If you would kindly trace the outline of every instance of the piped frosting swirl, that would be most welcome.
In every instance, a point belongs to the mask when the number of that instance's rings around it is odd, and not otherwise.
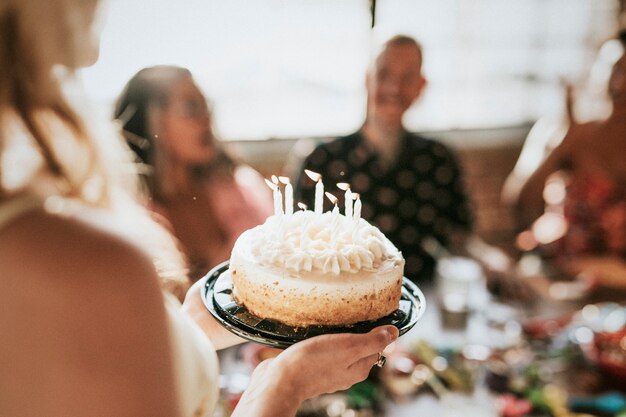
[[[305,210],[288,215],[270,216],[264,224],[252,230],[251,243],[252,254],[262,265],[280,267],[296,274],[307,272],[331,273],[337,275],[343,272],[375,271],[385,260],[402,260],[401,254],[378,229],[362,219],[356,221],[335,211],[318,214]]]

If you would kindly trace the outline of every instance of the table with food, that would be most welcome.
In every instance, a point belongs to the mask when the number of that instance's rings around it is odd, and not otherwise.
[[[483,285],[473,286],[466,309],[454,309],[444,301],[449,288],[439,282],[425,293],[430,307],[416,329],[400,340],[377,379],[385,394],[383,415],[398,417],[430,414],[446,416],[615,416],[626,415],[626,294],[616,291],[608,292],[583,286],[579,281],[552,277],[546,263],[531,255],[543,269],[524,278],[535,290],[536,298],[519,302],[500,300],[488,293]]]

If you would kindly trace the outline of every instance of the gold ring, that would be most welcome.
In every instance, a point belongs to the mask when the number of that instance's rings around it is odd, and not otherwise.
[[[381,353],[383,352],[379,352],[377,361],[375,362],[375,366],[381,368],[385,365],[386,361],[386,357]]]

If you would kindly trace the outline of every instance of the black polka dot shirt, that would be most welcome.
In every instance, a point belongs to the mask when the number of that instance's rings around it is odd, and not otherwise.
[[[398,247],[406,260],[405,275],[414,282],[423,282],[432,280],[435,261],[422,247],[422,240],[428,237],[436,239],[445,247],[448,243],[449,230],[471,230],[472,218],[458,163],[449,149],[440,143],[407,132],[402,138],[397,160],[385,169],[378,156],[365,143],[361,133],[357,132],[349,136],[336,139],[328,143],[320,144],[305,160],[295,186],[295,201],[301,201],[312,209],[314,202],[315,184],[303,171],[307,169],[321,174],[325,189],[339,198],[340,209],[344,207],[343,197],[345,193],[335,185],[341,182],[349,183],[352,191],[360,194],[362,205],[362,217],[374,224]],[[332,209],[330,201],[325,198],[324,211]]]

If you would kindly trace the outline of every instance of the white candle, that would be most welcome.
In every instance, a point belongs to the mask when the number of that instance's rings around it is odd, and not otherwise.
[[[333,205],[334,203],[334,207],[332,211],[334,214],[338,214],[339,210],[337,205],[338,199],[332,194],[328,192],[324,193]]]
[[[305,174],[314,181],[316,182],[315,192],[314,211],[317,214],[322,214],[323,210],[324,187],[322,182],[321,175],[318,173],[305,169]]]
[[[282,195],[280,190],[278,186],[274,190],[273,194],[274,200],[274,211],[276,215],[282,215],[283,213],[282,200]]]
[[[322,182],[320,178],[316,184],[315,190],[315,194],[314,211],[317,214],[322,214],[323,212],[323,205],[324,187]]]
[[[279,215],[283,214],[282,203],[282,195],[278,186],[272,182],[266,179],[265,180],[266,184],[272,189],[273,193],[274,215]]]
[[[360,198],[357,193],[356,200],[354,206],[354,212],[353,217],[354,221],[359,221],[361,215],[361,211],[362,205]]]
[[[282,176],[278,178],[281,183],[285,184],[285,214],[289,215],[293,214],[293,188],[288,177],[282,177]]]
[[[293,188],[291,184],[287,184],[286,187],[286,198],[285,203],[286,207],[285,212],[286,210],[286,214],[293,214],[293,208],[294,210],[293,203]]]
[[[337,187],[340,189],[345,191],[344,199],[345,207],[345,216],[349,218],[351,218],[353,213],[353,196],[348,183],[337,183]]]

